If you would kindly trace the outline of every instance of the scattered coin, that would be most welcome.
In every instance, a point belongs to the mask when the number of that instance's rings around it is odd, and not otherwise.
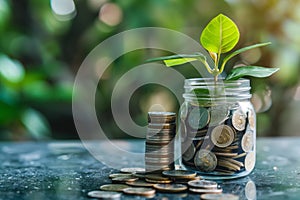
[[[252,150],[253,144],[254,142],[253,133],[249,131],[245,133],[242,138],[241,145],[244,152],[248,152]]]
[[[144,168],[136,167],[132,167],[128,168],[122,168],[120,171],[124,173],[128,173],[141,172],[145,172],[145,169]]]
[[[129,187],[128,185],[122,184],[108,184],[100,186],[100,189],[106,191],[118,192],[122,192],[123,190],[124,189]]]
[[[127,185],[141,187],[151,187],[155,184],[147,182],[143,180],[135,180],[137,181],[130,182],[126,182]]]
[[[146,174],[145,178],[153,180],[167,181],[170,180],[168,177],[161,176],[163,175],[160,173],[154,173],[152,174]]]
[[[254,169],[255,163],[255,156],[254,152],[250,152],[246,155],[245,159],[245,163],[244,163],[246,171],[252,171]]]
[[[110,174],[109,177],[110,178],[125,177],[129,178],[133,176],[132,175],[127,173],[112,173],[114,174]]]
[[[142,187],[138,187],[136,188],[127,188],[123,190],[124,193],[134,195],[147,196],[151,196],[155,194],[155,190],[150,188]]]
[[[206,172],[210,172],[214,170],[216,168],[217,164],[217,159],[215,154],[207,150],[202,149],[198,151],[195,156],[194,161],[195,166],[200,170]]]
[[[235,133],[231,127],[226,125],[220,125],[216,127],[212,130],[211,136],[211,140],[214,145],[218,147],[225,148],[223,147],[228,147],[234,141],[235,137]]]
[[[188,184],[190,187],[196,188],[209,189],[216,189],[218,186],[217,182],[213,181],[203,180],[192,180],[194,181],[189,181]]]
[[[246,115],[242,112],[244,111],[239,110],[235,110],[237,111],[233,112],[232,119],[232,124],[236,130],[243,131],[245,129],[246,121]]]
[[[121,197],[121,193],[117,192],[101,191],[91,191],[86,194],[90,197],[94,198],[109,199],[119,199]]]
[[[192,178],[196,176],[197,174],[196,172],[184,170],[173,170],[169,171],[164,171],[161,173],[165,176],[172,178]]]
[[[189,188],[189,191],[196,193],[204,194],[202,193],[209,194],[217,194],[222,193],[223,190],[221,188],[207,189],[191,188]]]
[[[158,183],[165,184],[170,183],[173,181],[171,180],[157,180],[146,178],[145,177],[146,182],[153,183]]]
[[[227,194],[223,193],[225,194],[203,194],[199,197],[201,197],[201,199],[206,200],[239,200],[239,197],[237,195],[231,194]]]
[[[131,181],[132,183],[132,181],[136,181],[138,178],[134,177],[114,177],[116,178],[112,178],[112,182],[119,183],[123,183]]]
[[[154,187],[154,188],[162,192],[182,192],[186,190],[187,190],[188,187],[182,184],[156,184],[152,186]]]
[[[190,112],[188,118],[188,122],[190,127],[196,130],[204,128],[208,123],[210,118],[208,110],[202,107],[194,107]]]

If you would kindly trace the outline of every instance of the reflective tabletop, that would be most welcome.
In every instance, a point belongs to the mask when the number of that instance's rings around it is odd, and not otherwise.
[[[92,199],[86,196],[89,191],[98,190],[101,185],[112,182],[107,175],[117,172],[123,167],[142,167],[144,164],[143,156],[144,148],[144,140],[115,140],[113,141],[87,141],[83,142],[77,141],[26,142],[4,142],[0,143],[0,199],[24,199],[28,200],[43,199]],[[258,138],[257,143],[257,162],[254,171],[248,176],[243,178],[223,181],[218,181],[222,188],[224,193],[232,193],[237,195],[242,199],[300,199],[300,138]],[[200,195],[188,193],[173,194],[167,193],[157,193],[152,199],[199,199]],[[120,199],[148,199],[145,197],[125,195],[123,194]]]

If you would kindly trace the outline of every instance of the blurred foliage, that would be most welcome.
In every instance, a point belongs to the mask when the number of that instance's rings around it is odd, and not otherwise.
[[[272,45],[261,49],[245,53],[231,62],[232,65],[249,64],[256,64],[281,68],[280,72],[266,80],[253,79],[254,96],[253,102],[257,109],[263,111],[270,107],[273,98],[273,104],[271,109],[258,115],[258,135],[286,135],[297,134],[286,130],[298,130],[296,122],[299,116],[291,113],[297,110],[293,102],[297,102],[300,98],[299,68],[300,54],[300,40],[298,34],[300,30],[300,2],[296,0],[188,0],[184,1],[170,0],[147,0],[143,1],[135,0],[83,0],[69,1],[69,9],[74,5],[76,10],[60,10],[59,0],[0,0],[0,139],[11,140],[61,138],[76,138],[76,131],[73,124],[71,108],[72,92],[72,83],[77,70],[88,53],[98,44],[107,38],[122,31],[139,27],[157,26],[175,30],[185,33],[197,40],[202,29],[210,19],[220,13],[224,13],[236,22],[241,32],[241,38],[237,48],[260,42],[272,41]],[[110,98],[114,85],[122,75],[148,58],[167,53],[153,50],[151,51],[134,51],[118,59],[109,67],[101,81],[101,87],[97,93],[97,99],[101,99],[101,103],[97,103],[96,107],[104,129],[110,132],[115,137],[126,137],[117,127],[113,119],[110,108]],[[130,106],[134,120],[139,124],[145,125],[146,121],[145,114],[152,104],[167,104],[167,108],[174,110],[179,108],[178,102],[169,101],[174,97],[166,88],[145,86],[139,89],[132,98]],[[177,68],[187,77],[193,77],[194,70],[189,66]],[[293,115],[292,119],[285,118]]]

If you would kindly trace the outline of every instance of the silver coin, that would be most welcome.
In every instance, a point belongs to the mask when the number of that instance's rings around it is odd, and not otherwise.
[[[189,126],[195,130],[204,128],[208,123],[210,118],[210,116],[208,110],[202,107],[194,107],[189,113],[188,120]]]
[[[253,145],[254,141],[254,136],[252,132],[249,131],[245,133],[242,138],[241,145],[244,152],[248,152],[252,150],[254,143]]]
[[[145,169],[144,168],[136,167],[130,167],[126,168],[122,168],[120,171],[124,173],[128,173],[141,172],[145,172]]]
[[[182,192],[186,190],[187,190],[187,186],[186,186],[182,184],[157,184],[153,185],[154,188],[160,191],[165,192],[171,192],[173,193],[178,192]]]
[[[188,112],[188,106],[187,102],[185,102],[181,105],[180,110],[180,116],[181,120],[185,120],[187,118]]]
[[[245,195],[248,200],[254,200],[258,199],[255,197],[257,197],[256,190],[256,186],[254,182],[252,181],[248,181],[245,187]]]
[[[192,143],[184,153],[183,152],[182,158],[184,161],[188,161],[192,159],[194,157],[196,150],[193,144]]]
[[[235,110],[237,111],[233,112],[232,119],[232,123],[233,127],[237,130],[242,131],[245,129],[246,122],[246,118],[247,116],[242,112],[244,111],[239,110]]]
[[[195,166],[200,170],[206,172],[210,172],[214,170],[216,168],[217,164],[217,159],[215,154],[207,150],[202,149],[198,151],[195,156],[194,161]]]
[[[151,187],[155,184],[147,182],[143,180],[135,180],[137,181],[130,182],[126,182],[126,184],[130,186],[141,187]]]
[[[148,126],[148,128],[152,129],[165,130],[175,130],[176,126],[176,124],[174,123],[168,123],[160,124],[156,123],[158,124],[149,123]]]
[[[189,187],[189,191],[194,192],[192,193],[196,193],[205,194],[203,193],[208,194],[217,194],[222,193],[223,189],[222,191],[222,188],[208,189],[191,188],[190,188]]]
[[[164,171],[161,173],[165,176],[172,178],[191,178],[196,176],[197,174],[197,173],[193,171],[183,170],[172,170],[170,171]]]
[[[213,126],[218,125],[222,123],[227,119],[228,119],[229,111],[227,106],[214,106],[216,107],[211,107],[210,110],[210,126]]]
[[[245,158],[244,164],[246,171],[252,171],[254,169],[256,157],[255,159],[255,154],[254,152],[250,152],[248,153],[247,154]]]
[[[239,197],[237,195],[231,194],[204,194],[200,196],[202,198],[200,199],[207,200],[239,200]]]
[[[114,174],[110,174],[109,177],[110,178],[125,177],[129,178],[133,176],[132,175],[128,173],[112,173]]]
[[[113,181],[111,182],[118,183],[124,183],[130,181],[134,181],[138,179],[139,178],[133,177],[118,177],[110,179]]]
[[[109,199],[119,199],[121,197],[121,193],[117,192],[101,191],[91,191],[86,194],[90,197],[94,198]]]
[[[235,133],[233,129],[229,126],[225,125],[220,125],[216,127],[212,130],[211,136],[211,140],[214,145],[218,147],[224,148],[225,147],[229,147],[227,146],[231,145],[235,138]]]
[[[155,194],[155,190],[150,188],[142,187],[136,187],[134,188],[127,188],[123,190],[124,193],[134,195],[146,196],[150,196]]]
[[[218,186],[217,182],[213,181],[203,180],[192,180],[194,181],[189,181],[188,184],[190,187],[196,188],[209,189],[216,189]]]

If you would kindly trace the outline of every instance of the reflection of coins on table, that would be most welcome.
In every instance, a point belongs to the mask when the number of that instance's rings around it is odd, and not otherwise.
[[[239,197],[237,195],[231,194],[204,194],[200,196],[202,198],[200,199],[207,200],[239,200]]]
[[[91,191],[86,194],[90,197],[94,198],[107,199],[119,199],[121,197],[121,193],[117,192],[101,191]]]
[[[182,184],[156,184],[152,186],[154,187],[154,188],[160,191],[165,192],[182,192],[186,190],[187,190],[187,186],[186,186]]]
[[[243,131],[245,129],[246,121],[246,115],[241,111],[243,110],[235,110],[237,111],[233,112],[232,119],[232,124],[236,130]]]
[[[245,160],[245,164],[244,164],[246,171],[252,171],[254,169],[255,163],[255,154],[254,152],[250,152],[246,155]]]
[[[169,171],[164,171],[161,173],[165,176],[172,178],[180,178],[178,179],[182,178],[180,179],[187,178],[192,178],[196,176],[197,174],[196,172],[184,170],[171,170]]]
[[[216,107],[211,107],[210,110],[210,126],[213,126],[218,125],[225,121],[228,117],[229,113],[228,107],[224,106],[214,106]]]
[[[211,152],[207,150],[202,149],[198,151],[195,156],[194,161],[195,166],[200,170],[206,172],[210,172],[214,170],[216,168],[217,164],[217,159],[214,153]]]
[[[256,198],[256,187],[254,182],[252,181],[248,181],[245,187],[245,195],[248,200],[255,200]]]
[[[249,131],[245,133],[242,138],[241,145],[244,152],[248,152],[251,151],[253,146],[254,140],[253,136],[254,136],[252,132]]]
[[[191,160],[194,156],[196,150],[193,144],[193,142],[184,153],[183,152],[182,158],[184,161],[188,161]]]
[[[218,187],[218,186],[217,182],[213,181],[205,180],[192,180],[194,181],[189,181],[188,184],[190,187],[196,188],[209,189],[214,189]]]
[[[229,126],[225,125],[220,125],[216,127],[212,130],[211,136],[211,140],[214,145],[218,147],[222,147],[223,148],[229,146],[234,141],[235,137],[235,133],[233,129]]]
[[[207,109],[202,107],[194,107],[190,112],[188,118],[188,123],[191,128],[195,129],[195,130],[204,128],[208,123],[210,118],[209,113]]]
[[[155,194],[155,190],[150,188],[142,187],[137,187],[135,188],[127,188],[123,190],[124,193],[134,195],[149,196],[151,196]]]
[[[100,189],[106,191],[122,192],[124,189],[129,187],[128,185],[124,184],[108,184],[100,186]]]
[[[248,118],[249,126],[251,130],[255,130],[256,123],[256,119],[255,115],[254,110],[249,110],[248,114]]]

